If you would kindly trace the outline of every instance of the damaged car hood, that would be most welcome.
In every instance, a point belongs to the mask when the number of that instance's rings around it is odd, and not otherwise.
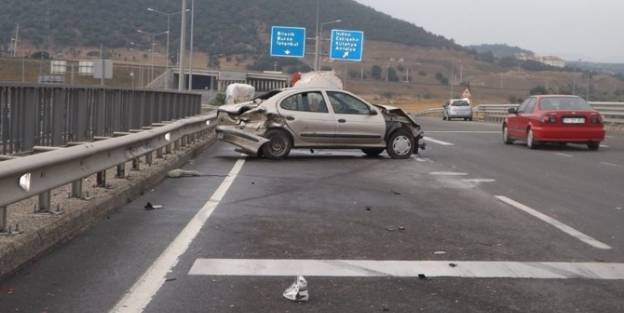
[[[225,112],[229,114],[239,115],[245,112],[255,108],[259,106],[258,104],[252,101],[248,101],[250,102],[246,102],[235,104],[228,104],[220,106],[218,109],[219,112]]]
[[[377,104],[373,105],[381,109],[385,112],[389,114],[393,114],[401,116],[407,118],[414,126],[419,127],[421,127],[420,126],[413,117],[406,113],[403,109],[397,107],[386,105],[382,105]]]

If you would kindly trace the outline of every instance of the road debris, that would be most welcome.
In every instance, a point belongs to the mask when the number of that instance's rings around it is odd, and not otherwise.
[[[166,281],[164,282],[170,282],[175,281],[178,279],[176,278],[168,278],[164,280]]]
[[[144,208],[149,211],[151,210],[162,209],[163,207],[163,205],[155,205],[148,201]]]
[[[168,172],[167,175],[168,178],[174,178],[193,177],[198,177],[202,175],[197,171],[179,169],[175,169]]]
[[[457,264],[453,263],[449,263],[449,266],[453,268],[457,267]]]
[[[392,193],[395,195],[401,195],[401,193],[396,191],[392,190]]]
[[[427,276],[424,274],[418,274],[418,278],[422,280],[428,280]]]
[[[443,255],[447,253],[446,251],[436,251],[432,254],[437,255]]]
[[[367,206],[365,207],[366,211],[370,211],[373,209],[369,206]]]
[[[398,229],[400,231],[404,231],[407,229],[403,226],[399,226]]]
[[[294,282],[283,292],[283,296],[287,299],[294,302],[307,302],[309,299],[308,284],[306,280],[303,276],[298,276]]]
[[[389,232],[393,232],[397,230],[394,226],[389,226],[384,229]]]

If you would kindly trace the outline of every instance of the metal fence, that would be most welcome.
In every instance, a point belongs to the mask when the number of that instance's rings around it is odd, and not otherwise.
[[[62,146],[75,142],[91,141],[99,137],[111,137],[116,132],[125,132],[150,126],[154,123],[179,119],[199,114],[201,110],[201,96],[194,94],[146,90],[33,85],[1,83],[0,88],[0,154],[7,155],[31,152],[37,146]]]
[[[508,109],[512,107],[518,107],[520,104],[483,104],[472,108],[476,119],[483,120],[488,120],[498,122],[502,122],[508,114]],[[624,124],[624,103],[620,102],[590,102],[593,108],[600,112],[606,123],[617,124]],[[413,114],[417,116],[442,117],[443,108],[434,108]]]

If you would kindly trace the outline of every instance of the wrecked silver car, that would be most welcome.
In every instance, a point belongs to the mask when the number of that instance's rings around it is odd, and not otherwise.
[[[237,146],[242,153],[261,156],[271,159],[281,159],[287,157],[291,149],[360,149],[367,155],[372,157],[380,155],[385,149],[392,159],[405,159],[425,148],[423,141],[423,132],[419,124],[402,110],[398,108],[387,106],[372,105],[353,94],[343,90],[318,88],[298,89],[293,88],[273,91],[248,102],[237,104],[225,105],[219,108],[217,120],[217,132],[219,139]]]

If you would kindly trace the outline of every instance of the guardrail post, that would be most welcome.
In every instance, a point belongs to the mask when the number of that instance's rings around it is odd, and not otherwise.
[[[158,159],[162,159],[163,157],[163,152],[164,148],[158,148],[156,151],[156,156]]]
[[[138,171],[140,170],[140,160],[137,158],[136,158],[132,160],[132,169]]]
[[[99,172],[98,171],[97,176],[96,183],[97,187],[107,187],[106,170],[103,171]]]
[[[73,182],[72,183],[72,190],[71,194],[73,198],[83,199],[83,179],[80,179]]]
[[[149,167],[150,166],[153,164],[153,152],[150,152],[145,155],[145,160]]]
[[[46,213],[50,212],[51,206],[51,191],[49,190],[39,194],[38,198],[39,206],[38,208],[37,213]]]
[[[117,165],[117,172],[116,177],[119,178],[125,178],[126,176],[126,164],[124,161],[124,163]]]
[[[8,211],[6,207],[0,207],[0,233],[6,233],[7,231],[8,215]]]
[[[167,144],[169,145],[166,145],[165,149],[165,153],[167,154],[171,154],[172,152],[172,144]]]

